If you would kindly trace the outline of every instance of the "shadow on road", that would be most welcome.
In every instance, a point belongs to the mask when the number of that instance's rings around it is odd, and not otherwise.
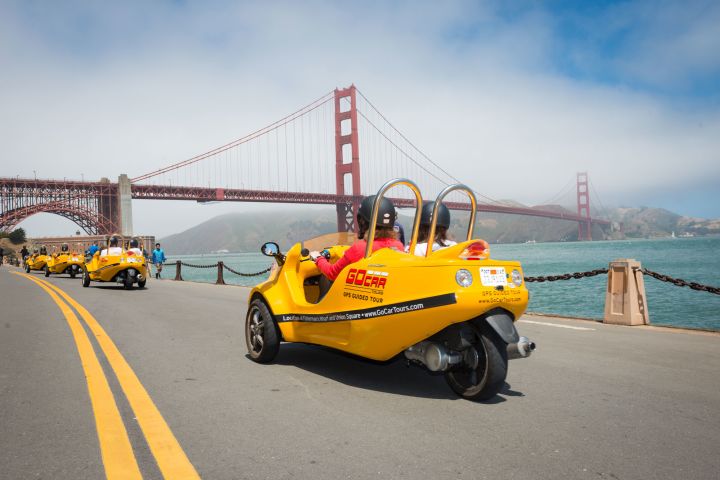
[[[349,386],[393,394],[425,398],[460,400],[447,384],[442,375],[430,373],[418,367],[408,367],[402,358],[385,362],[376,362],[326,348],[301,344],[283,343],[274,364],[296,367]],[[500,395],[523,396],[520,392],[511,391],[510,385],[506,383]],[[504,396],[497,395],[492,399],[483,403],[491,404],[505,402]]]

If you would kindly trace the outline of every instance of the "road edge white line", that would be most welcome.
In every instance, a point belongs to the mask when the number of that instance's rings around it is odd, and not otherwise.
[[[527,320],[522,319],[517,321],[520,322],[548,326],[575,330],[584,331],[594,331],[597,329],[586,327],[580,327],[565,325],[546,322]]]

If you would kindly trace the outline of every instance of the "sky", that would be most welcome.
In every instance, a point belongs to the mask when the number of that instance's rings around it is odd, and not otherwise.
[[[399,129],[439,165],[486,196],[534,205],[545,202],[563,189],[578,171],[587,171],[603,206],[658,206],[686,216],[720,218],[720,27],[720,1],[365,1],[257,1],[63,1],[3,0],[0,4],[0,177],[97,179],[126,173],[132,177],[194,156],[265,126],[333,89],[354,83]],[[229,202],[202,206],[190,202],[133,201],[134,232],[162,237],[185,229],[220,213],[293,208]],[[68,219],[40,213],[19,224],[32,235],[66,234],[77,229]]]

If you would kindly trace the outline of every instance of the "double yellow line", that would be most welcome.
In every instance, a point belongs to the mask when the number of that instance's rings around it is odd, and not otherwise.
[[[48,282],[23,273],[13,272],[34,282],[47,292],[61,310],[72,332],[86,377],[106,476],[109,480],[122,479],[134,480],[142,478],[128,435],[106,377],[88,335],[72,309],[76,310],[94,336],[114,373],[131,407],[160,470],[165,479],[196,479],[200,478],[149,395],[114,343],[94,317],[81,305],[59,288]]]

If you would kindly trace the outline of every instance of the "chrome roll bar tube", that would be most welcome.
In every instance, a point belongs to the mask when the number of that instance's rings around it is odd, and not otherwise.
[[[430,228],[428,236],[426,254],[426,258],[428,258],[432,252],[432,246],[434,245],[437,219],[440,205],[446,195],[453,191],[463,191],[468,195],[471,205],[471,213],[467,233],[466,241],[471,239],[473,233],[477,209],[477,200],[471,188],[463,184],[455,184],[448,186],[439,193],[434,203]],[[409,251],[414,253],[414,243]]]
[[[417,204],[410,245],[410,252],[413,252],[417,243],[422,207],[422,197],[419,188],[415,183],[408,179],[402,178],[387,181],[378,191],[374,200],[370,224],[367,236],[365,258],[369,257],[372,252],[376,227],[376,223],[380,202],[387,191],[396,186],[401,185],[406,186],[412,190],[415,196]],[[474,220],[474,216],[470,225]]]

